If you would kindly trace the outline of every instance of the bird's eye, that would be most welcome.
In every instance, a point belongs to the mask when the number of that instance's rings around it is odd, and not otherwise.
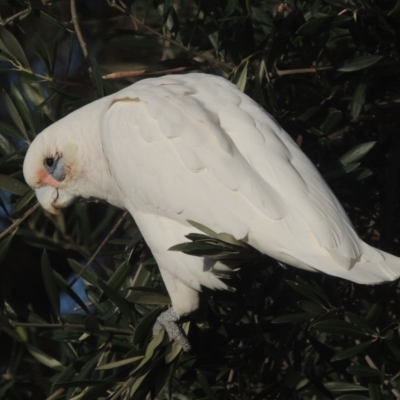
[[[45,164],[46,166],[51,168],[52,167],[53,167],[55,161],[53,157],[49,157],[45,159]]]

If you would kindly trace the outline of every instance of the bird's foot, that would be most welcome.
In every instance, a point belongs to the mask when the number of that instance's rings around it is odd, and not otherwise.
[[[191,347],[190,343],[182,329],[178,325],[176,322],[179,321],[180,317],[175,311],[172,307],[159,315],[153,328],[153,336],[155,336],[164,328],[173,340],[182,346],[182,349],[186,352],[190,351]]]

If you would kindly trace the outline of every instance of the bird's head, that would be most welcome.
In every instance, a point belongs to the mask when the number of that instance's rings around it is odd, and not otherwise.
[[[44,209],[53,214],[59,214],[61,208],[67,207],[76,197],[73,190],[74,183],[79,177],[79,147],[76,142],[68,138],[68,135],[61,135],[55,129],[47,129],[37,136],[30,146],[25,158],[23,168],[24,177],[28,185],[35,190],[38,201]]]

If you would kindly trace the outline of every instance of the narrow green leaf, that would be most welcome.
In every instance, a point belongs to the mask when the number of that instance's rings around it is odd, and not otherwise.
[[[100,98],[104,96],[103,78],[98,64],[96,59],[93,57],[91,57],[90,60],[92,66],[94,79],[95,81],[97,92],[97,96]]]
[[[4,156],[5,155],[16,152],[18,150],[17,149],[11,141],[1,133],[2,131],[0,126],[0,154]]]
[[[26,207],[36,195],[34,190],[30,189],[29,190],[25,192],[26,193],[22,195],[16,203],[14,207],[13,212],[14,215],[18,213]]]
[[[21,134],[19,135],[21,139],[29,143],[29,138],[22,119],[16,107],[11,99],[7,93],[3,89],[3,98],[9,115],[18,129]],[[2,133],[7,133],[4,131],[5,125],[6,124],[2,123],[3,127]],[[1,130],[1,125],[0,128]]]
[[[366,331],[371,333],[372,334],[376,334],[376,330],[369,325],[367,321],[363,318],[355,314],[350,312],[346,312],[345,314],[350,320],[350,322],[361,327],[362,328]]]
[[[347,371],[351,374],[357,377],[381,377],[382,373],[380,370],[361,365],[352,365],[347,368]]]
[[[367,55],[363,56],[359,56],[344,62],[342,67],[338,68],[338,71],[345,72],[351,72],[356,71],[367,68],[375,64],[383,58],[383,56],[375,55]]]
[[[370,346],[372,344],[376,341],[372,340],[367,342],[363,343],[347,348],[344,350],[336,354],[331,360],[331,362],[345,359],[350,358],[354,356]]]
[[[13,56],[20,64],[26,68],[29,68],[29,64],[26,56],[23,49],[20,44],[18,40],[4,27],[0,25],[0,40],[7,50],[7,52]]]
[[[370,400],[384,400],[384,398],[381,391],[380,385],[375,383],[369,383],[368,386]]]
[[[7,175],[0,174],[0,190],[2,190],[21,196],[25,194],[29,189],[29,186],[28,186],[24,183]]]
[[[123,314],[134,324],[136,324],[136,320],[132,313],[128,304],[125,299],[124,299],[120,296],[119,292],[115,291],[111,288],[104,282],[100,279],[97,279],[98,285],[97,285],[110,300],[118,307],[122,314]]]
[[[102,365],[96,368],[96,370],[105,370],[117,368],[131,364],[144,358],[144,356],[135,356],[137,357],[133,357],[114,362]]]
[[[97,356],[97,353],[89,353],[78,358],[73,361],[66,367],[64,369],[57,377],[52,387],[51,392],[54,392],[59,385],[64,382],[68,382],[88,361]],[[67,331],[62,333],[68,333]]]
[[[16,105],[20,114],[23,118],[26,123],[34,134],[33,136],[37,135],[36,134],[36,130],[31,112],[22,94],[18,88],[13,84],[11,84],[11,92]]]
[[[160,313],[160,308],[157,307],[151,312],[144,315],[137,325],[134,333],[133,342],[135,345],[138,344],[142,345],[149,334],[152,330],[157,318]]]
[[[53,274],[56,282],[60,289],[63,291],[82,308],[85,312],[86,313],[90,315],[90,313],[86,305],[78,295],[70,288],[68,283],[60,274],[53,270]]]
[[[356,88],[351,101],[350,104],[350,112],[353,119],[356,120],[360,114],[361,110],[365,103],[367,85],[365,84],[358,84]]]
[[[307,298],[316,303],[320,305],[321,301],[319,297],[311,285],[297,277],[296,281],[286,281],[287,284],[293,289]]]
[[[24,134],[23,134],[12,126],[4,122],[1,122],[0,120],[0,132],[3,134],[16,139],[26,141],[26,138]]]
[[[363,158],[375,145],[377,143],[374,141],[370,141],[372,142],[368,142],[358,145],[339,158],[339,162],[344,165],[357,162]]]
[[[209,236],[225,242],[231,244],[239,246],[248,248],[248,245],[241,241],[236,239],[231,235],[226,233],[217,233],[208,228],[201,224],[191,220],[187,220],[188,224],[189,223],[197,229]]]
[[[203,390],[207,395],[210,400],[218,400],[217,396],[216,395],[209,385],[205,376],[199,371],[197,371],[196,377],[197,375],[197,380],[200,384]]]
[[[111,276],[107,282],[107,285],[111,288],[115,290],[119,290],[126,279],[131,273],[132,267],[126,259],[117,269]]]
[[[32,345],[28,343],[26,343],[26,347],[30,354],[37,360],[44,365],[50,368],[60,371],[64,369],[64,367],[59,361],[48,355],[39,349]]]
[[[248,60],[243,67],[237,80],[236,84],[240,91],[244,92],[246,87],[247,82],[248,66]]]
[[[0,242],[0,267],[7,255],[11,242],[13,238],[14,234],[10,234],[9,236],[4,239]],[[3,308],[2,305],[0,306],[1,310]],[[0,289],[1,291],[1,287]]]
[[[94,286],[97,287],[97,276],[95,275],[91,272],[86,269],[81,276],[85,281]],[[67,259],[68,263],[72,270],[78,274],[80,274],[84,267],[81,264],[76,261],[72,259]]]
[[[307,312],[308,313],[295,313],[291,314],[283,315],[272,320],[272,323],[276,324],[285,323],[291,323],[302,322],[307,321],[313,318],[315,318],[315,315],[311,314]]]
[[[171,301],[169,297],[153,291],[149,290],[140,290],[149,288],[145,288],[131,287],[133,288],[129,288],[129,292],[125,300],[135,303],[142,304],[154,305],[158,305],[162,306],[171,304]]]
[[[362,395],[354,394],[346,394],[338,397],[337,400],[370,400],[370,398]]]
[[[325,310],[318,304],[310,301],[304,300],[302,301],[300,301],[297,303],[300,308],[308,313],[316,315],[321,315],[325,313]]]
[[[334,334],[343,334],[358,335],[371,336],[371,334],[365,331],[361,328],[345,321],[334,319],[330,319],[315,323],[312,327],[313,329],[324,332]]]
[[[59,318],[60,312],[60,305],[59,294],[54,276],[46,250],[44,250],[42,254],[41,263],[42,274],[45,287],[51,305],[55,313]]]
[[[326,135],[330,134],[339,123],[341,121],[342,117],[342,112],[339,110],[334,110],[329,113],[329,114],[322,125],[320,127],[321,131]]]
[[[365,387],[354,384],[345,382],[329,382],[325,384],[324,385],[327,390],[335,392],[350,391],[364,391],[369,390]]]
[[[347,15],[339,15],[335,16],[320,16],[312,19],[304,23],[297,31],[297,35],[304,36],[312,36],[331,30],[331,29],[342,25],[352,20],[352,17]]]

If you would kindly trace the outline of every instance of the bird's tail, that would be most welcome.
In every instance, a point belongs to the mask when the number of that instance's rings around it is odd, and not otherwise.
[[[361,260],[355,263],[351,269],[343,272],[347,272],[348,276],[344,276],[342,277],[358,283],[365,284],[374,284],[392,281],[400,277],[400,258],[370,246],[363,242],[363,254]]]

